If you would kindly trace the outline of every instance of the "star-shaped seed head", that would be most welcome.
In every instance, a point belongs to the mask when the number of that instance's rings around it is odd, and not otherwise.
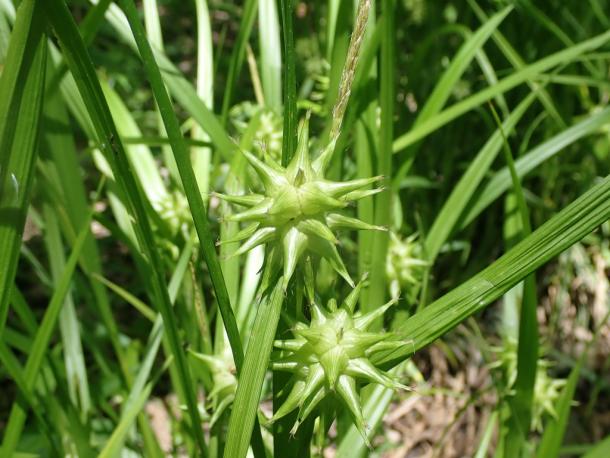
[[[429,262],[424,259],[422,245],[418,238],[418,234],[413,234],[405,238],[401,238],[393,232],[390,232],[390,239],[386,261],[386,274],[389,281],[390,292],[393,297],[402,293],[409,299],[416,293],[421,285],[426,266],[429,266]]]
[[[212,377],[212,389],[207,395],[209,399],[213,401],[214,405],[214,411],[210,421],[210,427],[213,427],[223,413],[234,401],[237,385],[236,370],[230,346],[226,345],[220,354],[209,355],[190,350],[189,352],[192,357],[192,364],[202,364],[205,371],[211,373]]]
[[[292,431],[296,432],[299,425],[314,409],[322,399],[329,395],[336,395],[349,411],[356,426],[367,442],[366,427],[356,383],[358,379],[368,382],[377,383],[392,389],[409,389],[375,366],[370,359],[375,353],[385,350],[392,350],[404,345],[403,341],[394,339],[392,334],[381,332],[367,332],[368,327],[390,307],[394,304],[394,300],[367,314],[353,313],[362,285],[361,281],[338,309],[334,300],[329,301],[328,312],[315,304],[311,306],[312,321],[309,325],[298,323],[293,330],[296,338],[274,342],[275,347],[283,351],[283,357],[273,362],[271,367],[275,370],[288,371],[294,373],[292,388],[285,401],[276,412],[271,421],[281,418],[295,409],[299,409],[298,417]]]
[[[542,432],[543,426],[543,420],[545,416],[549,416],[553,418],[557,418],[557,414],[555,406],[563,388],[567,381],[564,379],[558,379],[549,374],[548,370],[551,365],[550,361],[543,356],[538,359],[536,371],[536,378],[534,386],[534,393],[532,401],[531,423],[530,427],[531,431]],[[514,396],[514,390],[517,377],[517,359],[518,345],[516,339],[512,337],[507,337],[502,346],[496,347],[492,347],[492,351],[497,355],[497,359],[489,365],[492,369],[497,369],[504,375],[506,396]]]
[[[304,257],[312,254],[325,258],[336,271],[353,287],[352,281],[336,247],[338,243],[334,230],[339,228],[385,230],[339,213],[351,202],[379,192],[380,188],[369,189],[369,185],[379,181],[381,177],[364,178],[340,182],[331,181],[324,178],[324,173],[334,149],[334,141],[327,146],[316,160],[311,161],[309,150],[308,120],[304,119],[299,126],[298,145],[294,156],[287,167],[282,167],[268,155],[262,160],[245,150],[243,154],[260,179],[264,193],[237,196],[217,195],[222,199],[248,208],[225,219],[249,224],[234,237],[222,243],[244,241],[234,255],[242,255],[260,244],[267,244],[270,249],[270,261],[282,265],[285,290],[299,262]]]

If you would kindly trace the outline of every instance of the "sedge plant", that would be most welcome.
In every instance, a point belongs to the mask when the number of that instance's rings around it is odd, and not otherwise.
[[[489,350],[490,379],[498,400],[474,447],[480,457],[494,449],[498,456],[556,456],[563,444],[589,350],[603,334],[598,312],[592,338],[577,361],[538,350],[542,266],[610,219],[608,71],[609,17],[597,0],[558,15],[533,5],[484,6],[470,0],[460,7],[433,2],[383,0],[329,1],[162,2],[143,0],[141,18],[135,1],[0,0],[0,377],[8,388],[7,402],[0,403],[0,456],[249,456],[321,456],[331,446],[339,457],[366,456],[382,442],[381,424],[392,403],[427,394],[415,356],[438,339],[451,343],[452,329],[501,299],[501,330],[478,318],[479,348]],[[586,368],[596,381],[597,398],[608,392],[595,368]],[[594,456],[603,456],[605,441],[585,447]],[[188,15],[188,33],[168,19]],[[604,247],[603,233],[593,244]]]

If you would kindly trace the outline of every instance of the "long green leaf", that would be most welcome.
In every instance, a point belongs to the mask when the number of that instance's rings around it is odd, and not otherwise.
[[[376,160],[377,164],[376,175],[392,177],[392,159],[391,148],[394,132],[393,124],[395,99],[395,75],[394,68],[396,60],[396,33],[395,22],[396,2],[392,0],[383,0],[382,5],[382,13],[385,19],[384,28],[382,34],[379,60],[380,64],[380,83],[379,106],[381,110],[380,125]],[[388,232],[376,231],[371,238],[373,246],[370,279],[370,284],[361,303],[365,313],[379,307],[384,303],[387,292],[387,283],[385,273],[385,266],[389,241]],[[374,225],[389,227],[391,218],[392,187],[374,198]],[[380,328],[382,319],[378,319],[375,327]]]
[[[479,185],[487,173],[502,145],[502,132],[498,129],[489,139],[470,163],[468,168],[450,194],[436,218],[425,239],[426,252],[429,260],[434,261],[442,245],[447,241],[449,236],[453,231],[458,220]],[[506,134],[510,133],[535,99],[535,94],[531,93],[521,102],[504,122],[503,127]]]
[[[256,16],[257,6],[258,0],[246,0],[243,5],[242,16],[240,23],[239,29],[234,48],[232,53],[227,77],[227,81],[223,99],[221,117],[223,124],[226,124],[228,117],[229,109],[232,102],[233,91],[242,67],[247,45]]]
[[[277,5],[275,0],[260,0],[258,10],[259,32],[260,51],[261,57],[260,61],[261,75],[266,106],[278,112],[281,111],[282,103],[281,56],[279,23],[278,18]]]
[[[266,372],[283,302],[283,292],[281,279],[279,279],[272,292],[264,297],[259,305],[256,318],[248,345],[243,369],[241,373],[230,419],[224,454],[224,458],[242,458],[246,456],[258,409],[264,377]]]

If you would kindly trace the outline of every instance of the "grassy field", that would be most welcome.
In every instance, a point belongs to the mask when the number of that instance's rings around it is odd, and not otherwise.
[[[299,2],[291,0],[141,0],[0,0],[0,387],[0,457],[68,456],[343,457],[610,457],[610,79],[610,5],[606,0],[490,1],[372,0]]]

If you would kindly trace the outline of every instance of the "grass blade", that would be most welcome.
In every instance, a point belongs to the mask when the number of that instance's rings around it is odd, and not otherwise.
[[[296,83],[295,53],[293,32],[293,0],[281,0],[280,5],[282,17],[283,48],[284,50],[284,78],[283,82],[284,92],[284,118],[283,133],[282,156],[282,163],[285,167],[289,162],[293,155],[296,147],[297,128]]]
[[[485,44],[491,35],[514,8],[510,5],[487,20],[462,46],[435,86],[434,90],[427,99],[425,105],[419,113],[411,129],[416,130],[423,124],[438,114],[446,103],[463,74]],[[403,152],[400,158],[401,166],[394,178],[395,187],[407,175],[414,160],[416,151],[412,150]]]
[[[488,171],[502,146],[502,132],[498,129],[490,138],[472,161],[468,168],[447,199],[431,227],[426,237],[425,242],[426,251],[429,261],[433,262],[442,246],[448,239],[465,208]],[[502,128],[507,135],[513,130],[518,122],[535,99],[535,95],[533,92],[522,101],[505,121]]]
[[[385,19],[384,28],[382,33],[380,53],[380,83],[379,106],[381,110],[380,125],[378,140],[376,175],[380,175],[388,177],[392,177],[392,155],[391,150],[394,132],[393,120],[394,116],[395,92],[394,70],[396,57],[395,46],[395,17],[396,3],[392,0],[383,0],[382,5],[382,13]],[[373,246],[370,277],[370,284],[366,291],[362,303],[364,313],[378,308],[384,303],[387,292],[385,269],[389,239],[388,232],[376,231],[372,237]],[[389,227],[391,216],[392,193],[390,188],[374,198],[374,225]],[[375,326],[380,327],[382,320],[378,320]]]
[[[254,424],[258,411],[258,405],[264,378],[267,368],[283,301],[284,300],[281,277],[270,294],[265,295],[258,307],[256,319],[250,337],[243,369],[239,379],[239,382],[230,419],[224,454],[224,458],[244,458],[247,453]]]
[[[224,126],[227,122],[229,110],[232,100],[234,88],[241,70],[245,56],[246,48],[256,16],[257,6],[257,0],[246,0],[243,6],[242,15],[238,33],[235,44],[231,57],[222,105],[221,118]]]
[[[280,35],[276,2],[275,0],[260,0],[258,9],[259,31],[260,50],[261,56],[260,63],[265,105],[279,113],[282,107],[281,53],[280,44]],[[285,51],[294,52],[292,45]],[[292,6],[288,10],[292,17]],[[288,77],[288,63],[287,61],[287,72],[286,76]],[[290,34],[292,34],[292,29],[290,29]]]

